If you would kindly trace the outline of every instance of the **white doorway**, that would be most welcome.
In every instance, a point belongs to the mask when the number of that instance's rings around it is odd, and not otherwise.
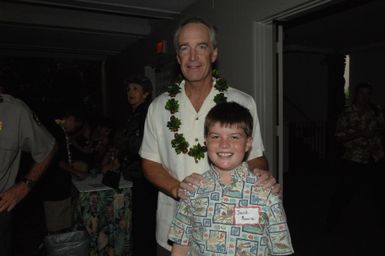
[[[269,160],[270,165],[270,169],[280,184],[283,185],[284,174],[287,169],[287,157],[284,144],[285,139],[284,128],[284,110],[282,102],[283,82],[282,84],[283,67],[280,52],[283,42],[283,36],[279,37],[279,32],[282,31],[277,25],[276,21],[289,18],[330,3],[330,0],[319,0],[297,6],[284,12],[272,16],[260,21],[255,22],[254,27],[254,34],[256,45],[254,58],[256,67],[255,78],[256,90],[253,95],[259,104],[258,104],[261,126],[261,131],[264,138],[265,144],[274,146],[266,149],[266,154]]]

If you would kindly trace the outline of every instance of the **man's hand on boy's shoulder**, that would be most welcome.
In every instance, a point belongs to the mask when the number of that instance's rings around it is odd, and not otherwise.
[[[267,189],[271,189],[273,193],[273,194],[277,195],[281,197],[283,192],[281,186],[277,183],[275,178],[273,177],[269,171],[256,168],[255,169],[254,167],[253,172],[258,178],[256,184],[262,186]],[[193,185],[198,186],[203,178],[203,176],[197,173],[192,173],[192,174],[184,178],[180,183],[178,190],[178,198],[181,199],[187,199],[186,192],[187,191],[193,192],[195,189]]]
[[[276,182],[276,180],[271,174],[268,170],[268,163],[267,159],[264,154],[262,156],[251,159],[247,161],[250,169],[252,170],[254,174],[258,177],[256,185],[260,185],[267,189],[271,189],[273,193],[273,194],[277,195],[281,197],[283,192],[280,185]]]
[[[197,173],[192,173],[192,174],[184,178],[180,183],[180,185],[178,191],[178,198],[183,199],[187,199],[186,192],[186,191],[190,191],[191,192],[195,191],[194,185],[197,186],[198,186],[203,179],[203,176]]]
[[[280,184],[277,183],[275,178],[273,177],[269,171],[256,168],[255,167],[252,171],[258,178],[256,184],[262,186],[267,189],[271,189],[273,193],[274,194],[279,196],[282,197],[283,192],[281,188]]]

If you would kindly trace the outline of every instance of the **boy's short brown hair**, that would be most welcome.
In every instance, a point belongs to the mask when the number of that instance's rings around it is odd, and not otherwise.
[[[218,122],[224,126],[231,126],[235,125],[239,128],[243,129],[247,137],[251,137],[253,128],[253,118],[248,109],[239,104],[235,102],[225,102],[216,105],[209,111],[206,117],[204,125],[204,136],[207,137],[210,128],[213,124]]]

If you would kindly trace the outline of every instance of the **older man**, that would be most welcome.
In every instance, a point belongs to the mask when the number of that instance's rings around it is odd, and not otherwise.
[[[272,187],[275,183],[275,179],[267,172],[268,166],[264,152],[255,102],[251,96],[227,85],[223,79],[215,78],[212,73],[212,64],[216,61],[218,54],[214,28],[202,19],[194,18],[182,23],[176,32],[174,37],[178,63],[185,79],[169,87],[168,93],[164,93],[155,99],[149,108],[145,126],[144,136],[140,153],[143,160],[144,173],[150,181],[161,190],[158,199],[157,222],[157,241],[159,246],[158,255],[169,255],[170,246],[167,240],[169,228],[173,217],[176,211],[177,200],[184,197],[183,189],[193,190],[193,185],[200,181],[200,173],[209,168],[204,145],[203,127],[205,116],[214,105],[224,100],[237,102],[248,108],[252,114],[254,119],[253,135],[254,141],[251,152],[248,157],[248,163],[257,175],[261,175],[265,186]],[[280,193],[279,186],[276,186],[275,192]]]

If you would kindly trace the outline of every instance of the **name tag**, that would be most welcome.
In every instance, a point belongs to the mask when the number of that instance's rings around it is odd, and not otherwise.
[[[235,207],[234,216],[234,221],[236,225],[255,225],[260,223],[260,208],[258,207]]]

